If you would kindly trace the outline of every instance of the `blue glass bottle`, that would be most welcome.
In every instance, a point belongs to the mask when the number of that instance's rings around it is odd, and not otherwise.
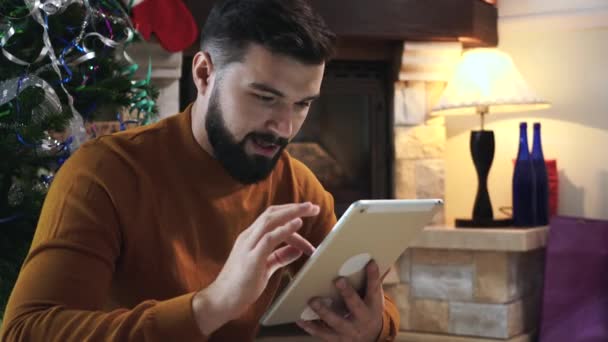
[[[534,168],[529,150],[527,135],[527,123],[520,123],[519,146],[517,159],[515,165],[512,184],[513,219],[515,227],[528,227],[535,226],[536,216],[535,183]]]
[[[536,218],[535,225],[547,225],[549,220],[548,176],[543,153],[541,139],[541,123],[534,123],[533,128],[533,135],[532,160],[535,176],[536,214]]]

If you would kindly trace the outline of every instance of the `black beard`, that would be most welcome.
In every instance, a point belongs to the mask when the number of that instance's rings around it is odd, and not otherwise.
[[[208,110],[205,121],[205,125],[209,141],[213,149],[214,156],[220,163],[228,173],[232,177],[242,184],[254,184],[268,177],[279,159],[282,152],[288,143],[287,139],[275,136],[271,134],[253,132],[249,133],[239,142],[233,136],[226,127],[219,101],[218,84],[213,89],[210,99]],[[260,155],[250,156],[245,151],[245,144],[247,140],[252,140],[258,139],[268,143],[279,145],[279,149],[274,157],[268,158]]]

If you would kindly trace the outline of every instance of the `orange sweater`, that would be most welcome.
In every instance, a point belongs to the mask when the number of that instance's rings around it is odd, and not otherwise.
[[[285,271],[276,272],[259,299],[244,315],[226,324],[210,336],[203,336],[194,319],[191,302],[195,292],[209,285],[219,273],[239,233],[246,228],[270,205],[294,202],[310,201],[320,205],[321,213],[315,218],[307,218],[300,233],[317,246],[337,220],[333,212],[333,199],[323,188],[309,169],[284,152],[269,178],[255,185],[241,185],[228,176],[220,164],[195,142],[191,129],[190,109],[153,125],[99,138],[82,146],[65,164],[55,178],[46,200],[32,245],[8,304],[0,334],[2,341],[252,341],[258,329],[258,321],[278,292]],[[389,338],[397,331],[399,316],[393,304],[387,299],[381,340]],[[302,261],[292,266],[298,269]]]

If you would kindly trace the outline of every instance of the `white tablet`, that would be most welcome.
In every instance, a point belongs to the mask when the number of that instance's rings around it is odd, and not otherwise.
[[[422,200],[363,200],[353,203],[343,215],[331,231],[285,289],[276,299],[260,321],[262,325],[268,326],[291,323],[301,319],[310,321],[319,318],[307,305],[311,298],[320,297],[335,310],[345,311],[344,304],[334,284],[337,277],[346,277],[361,294],[365,287],[365,267],[371,259],[375,260],[379,267],[381,276],[387,271],[430,221],[437,210],[444,202],[439,199],[424,199]]]

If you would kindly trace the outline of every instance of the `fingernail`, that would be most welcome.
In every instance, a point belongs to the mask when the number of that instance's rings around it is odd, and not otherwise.
[[[337,288],[341,289],[345,289],[346,285],[346,282],[344,278],[340,278],[342,279],[339,279],[336,283]]]
[[[370,260],[370,264],[369,267],[370,271],[378,271],[378,266],[376,262],[372,260],[371,262]]]

